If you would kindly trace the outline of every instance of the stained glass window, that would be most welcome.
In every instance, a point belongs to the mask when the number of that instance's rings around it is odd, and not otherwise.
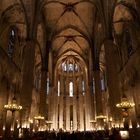
[[[75,62],[74,67],[74,68],[77,73],[78,69],[78,66]]]
[[[66,63],[62,63],[62,70],[66,72],[67,71],[67,67]]]
[[[70,62],[69,67],[69,71],[72,72],[73,70],[73,66]]]
[[[101,79],[101,90],[104,91],[105,90],[105,86],[104,79]]]
[[[58,81],[58,96],[60,96],[60,81]]]
[[[73,82],[70,81],[69,86],[69,93],[70,97],[73,97]]]
[[[82,93],[84,96],[85,92],[85,84],[83,79],[82,84]]]
[[[49,93],[49,78],[47,78],[47,96]]]
[[[12,28],[9,33],[9,37],[8,46],[8,55],[11,59],[13,57],[15,44],[16,40],[16,33],[15,28]]]
[[[95,82],[93,78],[93,95],[95,92]]]
[[[15,37],[15,30],[13,28],[11,31],[11,36],[14,37]]]

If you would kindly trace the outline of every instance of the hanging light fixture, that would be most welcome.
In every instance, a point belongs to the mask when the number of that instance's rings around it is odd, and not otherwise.
[[[120,103],[116,104],[117,109],[118,108],[121,108],[123,112],[124,111],[128,111],[127,110],[134,107],[135,105],[135,104],[130,102],[130,100],[129,102],[127,98],[123,93],[122,101]]]
[[[134,107],[135,105],[135,104],[130,102],[124,94],[123,93],[122,101],[120,103],[116,104],[117,109],[118,108],[121,108],[122,110],[122,115],[124,118],[128,117],[128,110]]]
[[[12,103],[5,105],[4,106],[5,109],[11,111],[13,114],[13,112],[22,110],[22,106],[17,104],[17,102],[15,96],[14,96],[12,100]]]
[[[11,124],[10,128],[11,126],[11,131],[14,131],[15,121],[14,122],[15,114],[14,115],[15,111],[19,111],[22,110],[22,106],[17,104],[17,102],[15,96],[12,98],[12,103],[5,105],[4,104],[4,109],[8,110],[6,111],[11,111],[12,113],[12,117]]]
[[[107,119],[107,117],[103,115],[100,115],[96,116],[96,119]]]
[[[44,116],[38,115],[39,116],[35,116],[34,119],[37,120],[44,120],[46,118]]]

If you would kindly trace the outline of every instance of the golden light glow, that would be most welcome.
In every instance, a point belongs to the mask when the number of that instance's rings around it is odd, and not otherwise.
[[[96,123],[96,120],[90,120],[90,123]]]
[[[5,131],[5,126],[3,126],[3,131]]]
[[[19,111],[22,110],[22,106],[17,104],[16,101],[15,95],[12,100],[12,103],[10,104],[4,105],[4,108],[7,110],[9,110],[13,112],[15,111]]]
[[[17,111],[22,110],[22,106],[15,104],[17,103],[11,103],[13,104],[4,105],[4,108],[7,110],[13,111]]]
[[[128,101],[127,97],[124,95],[123,95],[121,103],[116,104],[117,109],[118,108],[121,108],[123,110],[127,110],[135,106],[135,104]]]
[[[35,116],[34,119],[37,120],[44,120],[46,118],[44,116],[38,115],[39,116]]]
[[[33,119],[29,119],[29,122],[32,123],[33,123]]]
[[[103,129],[100,125],[97,129],[98,130],[104,130],[104,127]]]
[[[123,101],[120,103],[116,104],[116,107],[124,109],[128,109],[134,107],[136,105],[133,103],[128,102],[130,101]]]
[[[30,128],[29,122],[26,122],[22,124],[22,128]]]
[[[45,128],[39,128],[38,132],[39,131],[43,131],[41,132],[45,131]]]
[[[112,122],[112,117],[110,117],[109,120],[109,122]]]
[[[127,131],[120,131],[121,138],[124,139],[129,139],[129,132]]]
[[[14,128],[9,129],[12,131],[14,131]]]
[[[138,122],[137,124],[137,128],[139,128],[140,126]]]
[[[48,124],[52,124],[54,122],[50,121],[44,121]]]
[[[98,115],[100,116],[96,116],[96,119],[106,119],[107,117],[103,115]]]

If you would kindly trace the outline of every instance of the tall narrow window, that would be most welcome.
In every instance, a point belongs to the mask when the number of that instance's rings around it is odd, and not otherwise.
[[[70,62],[69,67],[69,71],[72,72],[73,70],[73,66]]]
[[[64,64],[64,69],[65,73],[67,70],[67,66],[68,65]]]
[[[11,59],[13,57],[15,44],[16,40],[16,33],[15,28],[12,28],[9,33],[9,37],[8,46],[8,55]]]
[[[101,79],[101,90],[104,91],[105,90],[105,86],[104,79]]]
[[[85,93],[85,84],[83,79],[82,81],[82,95],[86,94]]]
[[[49,93],[49,78],[47,78],[47,96]]]
[[[93,95],[95,92],[95,82],[93,78]]]
[[[58,81],[58,96],[60,96],[60,81]]]
[[[66,63],[62,63],[62,69],[65,73],[67,71],[67,67]]]
[[[78,66],[75,62],[74,67],[74,68],[77,73],[78,69]]]
[[[73,97],[73,82],[70,81],[69,86],[69,93],[70,97]]]

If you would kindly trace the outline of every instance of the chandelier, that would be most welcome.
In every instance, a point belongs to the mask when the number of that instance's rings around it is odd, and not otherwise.
[[[119,108],[120,108],[124,111],[126,111],[131,108],[135,106],[135,104],[130,102],[130,100],[129,102],[125,95],[123,95],[122,100],[120,103],[116,104],[116,107]]]
[[[90,123],[96,123],[96,120],[90,120]]]
[[[106,119],[107,117],[103,115],[100,115],[96,116],[96,119]]]
[[[44,120],[46,118],[44,116],[38,115],[39,116],[35,116],[34,119],[37,120]]]
[[[121,108],[122,110],[122,115],[124,118],[128,117],[129,113],[128,115],[128,110],[133,107],[135,106],[135,104],[130,102],[130,100],[129,102],[127,98],[123,93],[122,101],[120,103],[116,104],[117,109],[118,108]]]
[[[12,103],[5,105],[4,106],[5,109],[13,112],[22,110],[22,106],[17,104],[15,96],[14,96],[12,100]]]

